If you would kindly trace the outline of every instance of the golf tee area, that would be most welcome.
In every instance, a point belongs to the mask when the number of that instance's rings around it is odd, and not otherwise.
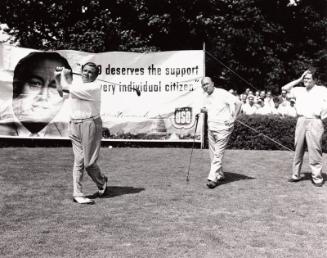
[[[80,205],[72,202],[72,172],[73,156],[72,149],[67,147],[51,148],[0,148],[0,160],[2,165],[0,169],[0,257],[262,257],[326,257],[327,235],[327,184],[316,188],[310,181],[311,175],[306,152],[302,169],[304,180],[291,184],[287,180],[291,175],[293,152],[289,151],[226,150],[223,164],[226,180],[214,189],[207,189],[206,183],[210,165],[208,149],[194,149],[193,152],[188,184],[186,180],[187,171],[191,148],[102,148],[99,164],[103,172],[109,178],[106,196],[94,199],[96,205]],[[91,196],[98,190],[85,172],[84,181],[84,192]],[[327,167],[327,156],[323,154],[323,167]]]

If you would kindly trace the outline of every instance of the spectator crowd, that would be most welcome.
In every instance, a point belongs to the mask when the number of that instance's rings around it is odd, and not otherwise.
[[[273,96],[271,91],[267,91],[263,90],[254,92],[247,88],[244,93],[239,95],[235,90],[232,89],[228,91],[237,97],[242,101],[241,113],[247,115],[255,115],[253,114],[262,115],[276,115],[284,117],[296,117],[297,115],[295,104],[295,99],[288,96],[287,92],[284,90],[282,90],[281,94],[277,96]]]

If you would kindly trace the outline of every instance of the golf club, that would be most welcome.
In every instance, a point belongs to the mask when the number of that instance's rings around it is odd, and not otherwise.
[[[141,96],[141,91],[137,88],[132,87],[132,90],[136,92],[137,96]],[[103,82],[112,84],[116,84],[102,79],[98,79],[97,77],[97,80]],[[63,67],[56,67],[56,71],[59,72],[63,70]],[[81,73],[73,72],[71,73],[79,76],[83,76],[82,75]],[[64,90],[62,91],[64,92],[68,92],[70,91]]]
[[[140,96],[141,95],[141,91],[139,89],[132,87],[132,90],[136,92],[137,96]],[[114,84],[114,83],[101,79],[96,79],[99,81],[107,83]],[[82,74],[78,73],[73,72],[73,74],[79,75],[82,76],[80,75]]]
[[[189,175],[191,164],[192,156],[195,143],[195,136],[197,129],[199,117],[198,113],[195,117],[196,120],[194,133],[193,138],[193,140],[191,152],[189,162],[187,174],[186,181],[188,184],[189,180]]]

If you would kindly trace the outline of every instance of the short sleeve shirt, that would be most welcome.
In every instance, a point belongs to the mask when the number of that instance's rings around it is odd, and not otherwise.
[[[308,90],[304,87],[294,87],[290,92],[292,96],[296,99],[296,107],[297,113],[299,116],[303,116],[307,118],[314,118],[319,117],[321,116],[321,112],[326,108],[327,104],[327,88],[323,86],[319,86],[315,85],[309,90]]]
[[[234,110],[235,108],[235,104],[239,101],[236,97],[227,91],[223,89],[219,88],[215,88],[212,94],[204,96],[204,107],[206,107],[208,116],[208,126],[210,130],[217,130],[221,129],[226,128],[225,123],[234,123],[233,118],[231,114],[231,109]]]

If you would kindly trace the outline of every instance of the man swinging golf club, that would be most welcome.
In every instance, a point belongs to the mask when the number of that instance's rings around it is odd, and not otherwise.
[[[102,131],[102,121],[100,115],[101,86],[96,80],[98,73],[98,68],[96,64],[89,62],[82,66],[82,81],[72,80],[72,71],[63,67],[59,67],[55,73],[55,79],[57,83],[57,90],[62,97],[64,91],[68,91],[70,95],[71,114],[71,118],[69,126],[74,155],[73,178],[73,201],[82,204],[94,204],[93,200],[88,198],[83,194],[82,187],[82,180],[85,169],[88,174],[98,187],[98,195],[101,197],[105,193],[107,186],[107,177],[102,174],[97,162],[99,155],[101,145]]]
[[[241,103],[234,95],[223,89],[219,88],[215,88],[213,81],[210,77],[204,77],[201,81],[203,91],[206,93],[203,105],[201,112],[206,112],[208,116],[208,128],[209,150],[211,162],[211,166],[208,178],[207,187],[211,189],[215,188],[224,178],[224,173],[222,169],[222,161],[225,149],[226,149],[229,139],[234,127],[234,122],[240,110]]]

